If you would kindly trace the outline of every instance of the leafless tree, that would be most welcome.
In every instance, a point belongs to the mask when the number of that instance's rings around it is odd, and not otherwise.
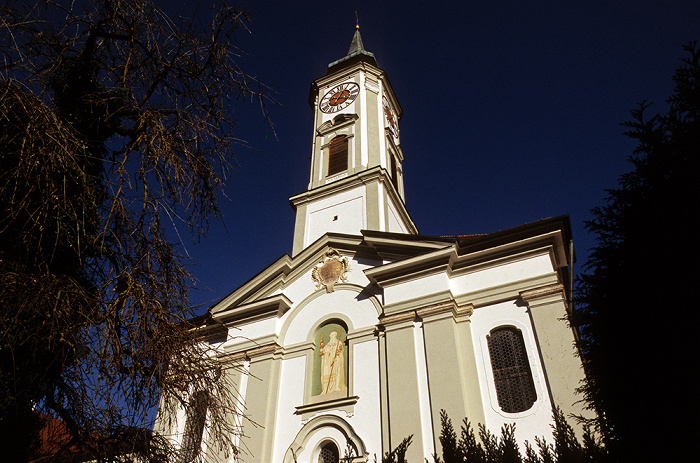
[[[187,6],[186,14],[171,14],[151,0],[114,0],[3,2],[0,12],[0,436],[16,457],[27,458],[41,420],[35,411],[63,420],[68,438],[57,453],[81,452],[98,461],[109,461],[119,454],[154,461],[169,459],[175,452],[168,437],[150,433],[158,406],[165,418],[197,396],[196,391],[207,391],[207,439],[225,452],[233,452],[237,406],[229,376],[204,339],[217,331],[206,325],[206,318],[194,319],[188,301],[191,278],[183,265],[181,239],[184,231],[198,237],[217,213],[216,201],[238,140],[233,110],[241,99],[259,103],[266,120],[265,103],[271,101],[265,87],[240,69],[235,34],[245,31],[250,17],[221,0],[211,8]]]

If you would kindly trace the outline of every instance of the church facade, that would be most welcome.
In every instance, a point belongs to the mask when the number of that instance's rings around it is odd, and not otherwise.
[[[246,415],[260,426],[244,426],[244,452],[233,458],[207,446],[206,429],[199,428],[205,460],[286,463],[335,462],[349,454],[355,462],[376,461],[410,435],[414,435],[407,458],[418,463],[439,451],[440,411],[444,409],[457,424],[465,417],[498,433],[503,424],[515,422],[517,440],[534,442],[534,436],[551,436],[552,408],[558,405],[566,414],[579,412],[574,391],[583,375],[574,347],[574,334],[566,323],[571,259],[569,217],[547,219],[490,234],[462,236],[421,236],[405,206],[399,123],[403,112],[385,72],[380,69],[372,53],[365,50],[357,30],[347,56],[329,65],[327,73],[312,83],[309,101],[314,113],[314,133],[308,190],[289,199],[296,213],[292,256],[286,254],[208,310],[212,321],[226,328],[227,337],[217,348],[223,362],[236,363],[234,382]]]

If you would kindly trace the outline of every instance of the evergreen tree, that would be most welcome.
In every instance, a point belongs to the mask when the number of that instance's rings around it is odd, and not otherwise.
[[[479,441],[475,436],[468,419],[464,418],[459,442],[455,443],[456,435],[450,419],[444,410],[441,411],[441,429],[440,440],[442,447],[442,459],[435,457],[434,463],[542,463],[602,463],[606,461],[607,454],[605,448],[588,432],[584,435],[583,444],[576,437],[573,430],[560,410],[556,409],[553,414],[553,428],[554,445],[548,444],[543,437],[536,436],[537,451],[526,441],[524,446],[525,454],[524,459],[515,437],[516,424],[512,423],[502,425],[500,437],[489,430],[483,424],[479,424]]]
[[[592,209],[593,219],[586,224],[597,240],[578,286],[578,310],[572,321],[581,334],[580,348],[585,360],[587,379],[582,389],[586,402],[599,416],[594,422],[602,433],[613,458],[618,461],[665,461],[686,459],[697,452],[696,437],[700,428],[696,417],[700,410],[695,375],[697,367],[695,329],[699,324],[695,287],[700,279],[700,243],[697,238],[700,191],[697,186],[700,164],[700,51],[692,44],[684,48],[687,53],[674,77],[675,89],[669,100],[667,113],[648,116],[651,104],[644,102],[632,111],[632,120],[625,123],[626,135],[638,143],[629,159],[634,169],[620,177],[618,187],[609,190],[605,205]]]
[[[457,440],[457,436],[451,421],[445,410],[441,410],[440,414],[441,420],[441,433],[439,439],[442,449],[443,459],[444,463],[461,463],[463,460],[463,456],[460,448],[458,448]]]
[[[583,463],[585,460],[585,455],[581,444],[575,435],[573,428],[567,422],[562,411],[557,407],[554,412],[554,418],[555,422],[553,426],[554,450],[555,459],[559,462],[576,463]]]
[[[485,463],[485,453],[483,448],[477,440],[470,422],[464,417],[460,436],[459,447],[465,463]]]
[[[386,452],[382,460],[382,463],[407,463],[405,456],[408,448],[411,444],[413,435],[411,435],[406,438],[394,449],[388,452]]]
[[[521,463],[522,459],[518,444],[515,438],[515,423],[503,425],[501,429],[501,437],[499,441],[499,453],[500,457],[499,461],[503,463]]]

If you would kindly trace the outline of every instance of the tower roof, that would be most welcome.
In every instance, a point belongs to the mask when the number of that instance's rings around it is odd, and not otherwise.
[[[352,57],[353,53],[364,52],[364,48],[359,30],[359,26],[360,25],[356,26],[356,30],[354,35],[347,55]]]
[[[366,62],[376,67],[379,67],[373,53],[366,51],[364,48],[359,29],[359,25],[357,25],[347,56],[333,62],[328,65],[327,75],[331,73],[360,61]]]

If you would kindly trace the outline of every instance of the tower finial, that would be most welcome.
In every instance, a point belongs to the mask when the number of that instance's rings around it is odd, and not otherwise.
[[[356,19],[356,30],[359,30],[359,17],[357,11],[355,11]]]

